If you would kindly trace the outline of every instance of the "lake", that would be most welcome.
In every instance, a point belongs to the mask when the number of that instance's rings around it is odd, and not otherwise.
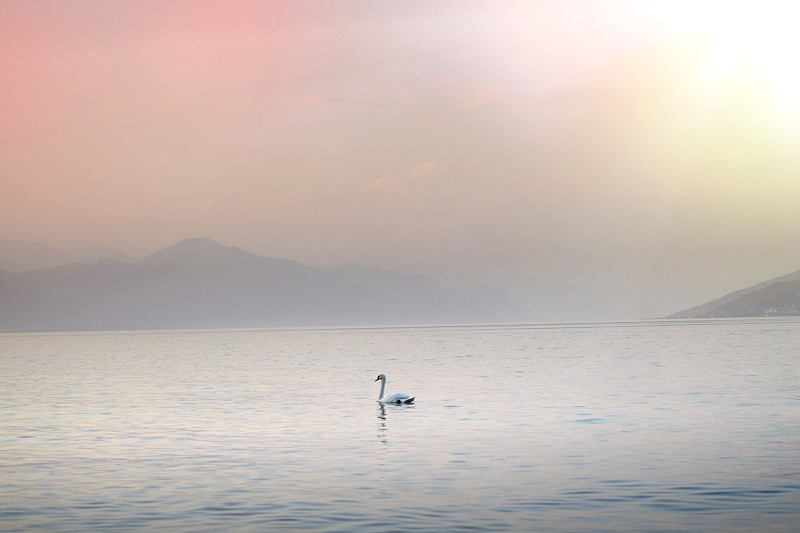
[[[800,531],[800,319],[746,319],[706,321],[648,321],[624,323],[32,334],[0,334],[0,531],[337,531],[736,532]],[[388,375],[387,392],[406,392],[417,397],[414,406],[378,406],[379,372]]]

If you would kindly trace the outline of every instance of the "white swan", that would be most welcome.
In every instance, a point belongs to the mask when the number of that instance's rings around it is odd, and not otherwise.
[[[410,404],[414,402],[415,397],[409,397],[409,395],[402,393],[391,393],[384,396],[384,393],[386,381],[386,376],[383,374],[379,374],[375,381],[381,381],[381,387],[378,400],[377,401],[382,404]]]

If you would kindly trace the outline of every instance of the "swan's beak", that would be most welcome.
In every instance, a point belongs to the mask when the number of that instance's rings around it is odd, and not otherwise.
[[[375,381],[376,382],[381,378],[376,378]]]

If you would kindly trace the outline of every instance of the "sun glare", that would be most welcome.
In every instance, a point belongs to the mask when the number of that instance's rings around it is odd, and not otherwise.
[[[800,70],[797,65],[800,48],[800,33],[796,29],[796,24],[800,17],[800,2],[786,1],[732,1],[688,2],[672,2],[668,4],[660,4],[663,9],[657,13],[667,22],[691,31],[698,31],[708,34],[713,43],[702,74],[705,79],[720,82],[742,61],[750,61],[763,73],[765,84],[772,93],[764,96],[772,98],[782,112],[800,117]]]
[[[796,113],[800,112],[800,71],[797,67],[797,55],[800,50],[800,34],[796,31],[795,24],[800,18],[800,5],[793,2],[769,3],[761,4],[748,2],[749,8],[733,5],[728,12],[720,16],[717,31],[717,46],[722,49],[722,53],[734,59],[752,58],[765,73],[776,98],[790,110]]]

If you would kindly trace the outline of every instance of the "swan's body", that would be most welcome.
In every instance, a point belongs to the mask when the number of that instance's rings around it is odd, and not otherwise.
[[[384,374],[380,374],[375,381],[381,381],[381,387],[378,400],[377,401],[382,404],[412,404],[415,398],[403,393],[390,393],[384,396],[386,377]]]

